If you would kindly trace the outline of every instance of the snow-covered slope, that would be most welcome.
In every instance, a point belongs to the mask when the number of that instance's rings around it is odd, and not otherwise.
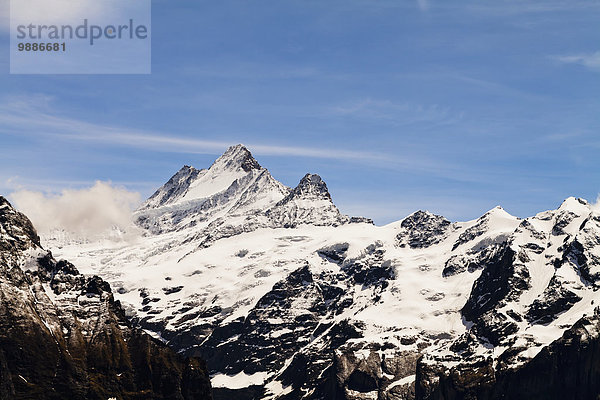
[[[481,360],[494,360],[490,368],[521,368],[551,343],[556,341],[586,314],[593,315],[600,276],[600,216],[585,200],[569,198],[558,209],[521,220],[496,207],[474,221],[454,222],[425,211],[417,211],[401,221],[384,226],[374,226],[369,220],[344,216],[336,208],[324,182],[316,175],[307,174],[293,190],[279,183],[240,145],[231,148],[206,171],[185,166],[135,213],[138,223],[147,233],[134,243],[63,244],[53,252],[74,260],[87,271],[100,274],[116,288],[117,295],[136,322],[180,351],[207,359],[217,393],[229,398],[318,399],[414,399],[416,386],[420,398],[438,398],[443,377]]]
[[[134,216],[137,224],[153,234],[166,234],[178,232],[172,245],[182,242],[195,242],[197,246],[207,247],[216,240],[265,227],[273,228],[298,226],[303,224],[320,225],[338,225],[350,222],[350,218],[341,214],[332,201],[325,184],[318,175],[307,174],[295,189],[290,189],[273,178],[267,169],[261,167],[244,146],[236,145],[231,147],[207,169],[198,170],[189,166],[185,166],[147,200],[137,211]]]
[[[447,342],[426,354],[422,361],[422,369],[426,370],[433,365],[442,371],[428,376],[424,374],[423,387],[430,386],[423,392],[423,397],[434,398],[439,394],[439,375],[448,375],[476,365],[489,367],[499,378],[508,370],[518,368],[529,362],[551,343],[559,339],[585,316],[594,316],[596,305],[600,297],[598,293],[600,273],[600,216],[590,204],[581,199],[569,198],[556,210],[544,212],[523,220],[486,264],[483,272],[475,282],[468,299],[461,311],[470,328],[468,332],[451,342]],[[498,396],[505,395],[509,392],[500,392]]]

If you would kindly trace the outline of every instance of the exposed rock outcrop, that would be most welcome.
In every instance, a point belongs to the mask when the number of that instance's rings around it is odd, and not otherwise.
[[[5,399],[163,399],[211,399],[210,386],[205,363],[198,358],[184,358],[160,342],[132,326],[124,314],[119,302],[114,300],[109,284],[96,276],[82,276],[73,265],[65,261],[56,262],[50,253],[41,248],[38,237],[30,221],[22,214],[14,210],[4,198],[0,196],[0,398]]]

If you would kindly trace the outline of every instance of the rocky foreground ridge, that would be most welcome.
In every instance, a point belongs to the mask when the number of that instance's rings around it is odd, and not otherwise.
[[[598,311],[600,276],[600,216],[596,207],[582,199],[568,198],[560,207],[525,219],[515,218],[498,206],[473,221],[455,222],[426,211],[417,211],[401,221],[377,227],[368,219],[343,216],[334,204],[324,181],[318,175],[306,175],[294,189],[277,182],[242,145],[233,146],[208,169],[182,168],[133,214],[144,235],[139,240],[126,243],[93,242],[73,245],[46,238],[54,252],[74,261],[86,272],[99,275],[110,282],[130,319],[179,352],[207,360],[215,399],[563,399],[595,399],[599,394]]]
[[[211,390],[205,363],[198,358],[184,358],[163,344],[133,326],[125,316],[119,301],[115,301],[109,284],[97,276],[85,276],[80,274],[74,265],[66,261],[56,261],[50,252],[42,248],[36,231],[27,217],[13,209],[6,199],[0,196],[0,399],[211,399]]]

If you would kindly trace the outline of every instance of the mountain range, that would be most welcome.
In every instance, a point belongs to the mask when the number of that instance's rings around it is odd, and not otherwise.
[[[26,244],[3,249],[2,265],[16,265],[28,280],[11,277],[2,290],[3,300],[16,289],[35,308],[35,295],[26,291],[30,285],[50,298],[44,302],[71,310],[44,331],[48,317],[30,317],[45,335],[35,339],[49,341],[54,333],[59,338],[68,321],[97,319],[100,312],[109,312],[114,325],[94,324],[95,329],[123,335],[153,336],[143,340],[177,360],[177,371],[188,371],[185,363],[206,363],[215,399],[579,399],[593,399],[600,395],[600,328],[600,312],[596,304],[600,282],[600,214],[595,206],[582,199],[568,198],[557,208],[522,220],[497,207],[473,221],[455,222],[426,211],[418,211],[397,222],[377,227],[369,218],[344,216],[336,207],[324,181],[318,175],[306,174],[294,189],[279,183],[242,145],[232,146],[207,169],[184,166],[132,214],[137,236],[122,241],[102,240],[82,241],[54,233],[36,241],[30,223],[22,223],[30,238]],[[188,388],[186,374],[177,372],[175,381]],[[80,321],[82,344],[91,330]],[[3,233],[19,222],[3,222]],[[72,303],[77,296],[98,300]],[[22,373],[11,370],[13,385]],[[70,354],[79,354],[84,350],[75,347]],[[122,350],[134,354],[138,347]],[[12,309],[4,307],[1,318]]]

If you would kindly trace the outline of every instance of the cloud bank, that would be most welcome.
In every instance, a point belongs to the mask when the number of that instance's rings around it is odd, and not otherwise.
[[[97,181],[92,187],[81,189],[71,189],[63,190],[59,195],[47,194],[39,191],[21,190],[12,193],[9,197],[17,209],[27,215],[41,235],[48,234],[56,230],[61,230],[87,238],[94,238],[107,235],[116,228],[123,232],[132,230],[132,211],[140,202],[140,194],[121,188],[113,186],[110,182]]]

